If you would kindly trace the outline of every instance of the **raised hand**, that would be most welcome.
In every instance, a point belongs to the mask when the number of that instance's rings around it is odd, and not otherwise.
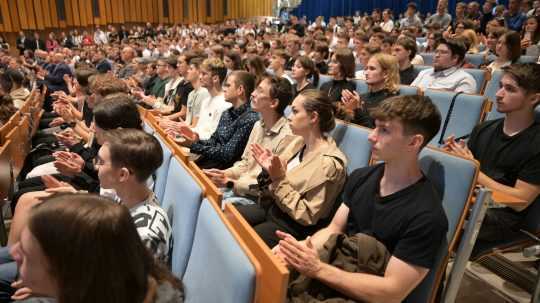
[[[286,164],[278,156],[274,154],[269,150],[265,148],[258,144],[251,144],[251,150],[252,154],[255,160],[263,169],[267,171],[270,177],[274,181],[279,180],[285,176],[286,172]]]

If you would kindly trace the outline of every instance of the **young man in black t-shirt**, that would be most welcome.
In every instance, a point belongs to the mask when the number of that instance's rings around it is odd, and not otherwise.
[[[316,279],[354,300],[373,302],[401,302],[424,278],[434,263],[437,251],[447,232],[448,224],[441,201],[432,184],[421,172],[418,159],[419,152],[436,134],[440,126],[441,115],[428,97],[416,96],[400,96],[386,99],[372,112],[376,126],[368,138],[372,144],[372,152],[375,159],[384,163],[356,170],[352,173],[345,186],[344,202],[339,208],[330,225],[300,243],[288,234],[278,231],[278,236],[282,239],[273,251],[290,266],[306,276]],[[364,273],[350,273],[320,261],[317,251],[333,233],[344,233],[351,235],[362,233],[370,235],[383,244],[392,255],[383,277]]]
[[[516,64],[505,68],[500,82],[501,86],[496,95],[496,104],[498,112],[505,113],[505,117],[500,119],[487,121],[477,126],[473,131],[467,144],[463,141],[456,142],[452,136],[446,141],[446,149],[457,154],[480,161],[481,171],[478,177],[478,183],[495,191],[510,195],[526,202],[518,204],[512,203],[500,203],[501,208],[492,208],[487,211],[473,253],[473,258],[484,249],[491,247],[501,242],[511,241],[520,235],[519,229],[532,204],[538,200],[540,192],[540,123],[534,119],[534,108],[538,105],[540,96],[540,64]]]

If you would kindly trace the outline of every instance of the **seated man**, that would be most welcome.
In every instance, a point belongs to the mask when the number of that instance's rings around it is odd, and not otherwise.
[[[447,232],[448,222],[439,197],[431,181],[425,177],[420,169],[418,155],[423,147],[434,137],[440,127],[441,117],[436,107],[427,97],[417,96],[399,96],[384,100],[372,113],[377,126],[369,136],[372,147],[373,158],[384,163],[355,170],[348,179],[343,194],[344,202],[338,209],[329,226],[300,242],[296,240],[289,234],[278,231],[277,235],[282,239],[273,251],[290,266],[304,275],[319,281],[323,284],[339,292],[342,296],[356,301],[375,302],[402,302],[417,285],[421,282],[435,262],[437,251]],[[348,237],[358,233],[367,234],[384,246],[390,255],[389,260],[380,276],[358,272],[354,273],[345,271],[321,261],[317,250],[321,249],[331,235],[337,233],[345,233]]]
[[[200,82],[201,88],[196,87],[195,90],[205,88],[209,94],[207,98],[203,100],[199,106],[200,108],[199,116],[194,127],[190,127],[186,122],[176,122],[172,121],[167,118],[163,118],[159,120],[160,126],[164,127],[167,133],[171,135],[177,141],[183,142],[183,137],[191,138],[193,141],[209,139],[216,129],[223,112],[231,107],[231,103],[225,101],[222,89],[222,84],[225,79],[227,70],[222,61],[216,58],[204,60],[200,68]],[[190,99],[194,96],[190,93]]]
[[[258,114],[251,109],[249,98],[255,86],[255,77],[250,73],[243,71],[233,71],[227,78],[224,85],[224,97],[226,101],[231,103],[232,107],[223,112],[215,132],[208,140],[201,140],[193,141],[188,138],[183,144],[190,147],[190,152],[201,156],[197,160],[197,164],[203,168],[218,168],[222,169],[230,167],[235,162],[240,159],[241,155],[244,150],[253,126],[259,118]]]
[[[285,109],[290,103],[292,99],[292,87],[289,81],[283,78],[279,78],[274,76],[268,76],[262,80],[252,95],[252,100],[251,104],[254,111],[260,113],[261,119],[254,126],[243,154],[241,160],[237,161],[233,166],[225,170],[213,169],[206,170],[205,172],[218,187],[228,187],[224,197],[226,202],[242,202],[250,204],[257,200],[258,190],[254,187],[257,183],[257,177],[261,172],[261,168],[257,163],[252,155],[251,148],[252,144],[258,144],[278,155],[283,154],[286,149],[294,148],[299,144],[303,144],[299,137],[292,135],[287,119],[283,114]]]
[[[461,68],[467,50],[463,42],[455,40],[442,40],[436,48],[433,65],[433,68],[422,70],[411,84],[422,89],[439,89],[472,94],[476,93],[477,84],[473,76],[468,73]]]
[[[502,208],[492,208],[488,210],[482,224],[472,256],[475,257],[484,250],[502,242],[512,241],[522,235],[519,230],[533,203],[537,203],[540,192],[540,123],[534,119],[534,109],[539,103],[540,86],[538,82],[540,78],[540,66],[536,64],[516,64],[505,68],[501,80],[501,87],[496,94],[496,101],[497,111],[505,114],[504,118],[487,121],[477,126],[473,131],[467,144],[463,140],[456,142],[452,136],[446,141],[446,149],[457,154],[480,162],[481,171],[478,177],[478,183],[493,190],[524,200],[526,204],[501,203]]]

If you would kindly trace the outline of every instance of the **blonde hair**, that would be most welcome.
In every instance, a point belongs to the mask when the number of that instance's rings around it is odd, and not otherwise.
[[[384,88],[393,93],[399,92],[400,79],[399,72],[399,65],[397,59],[393,56],[388,54],[382,53],[378,53],[373,55],[370,59],[376,59],[381,68],[386,75]]]
[[[468,53],[477,53],[479,52],[478,47],[478,39],[477,35],[474,30],[470,29],[465,29],[460,36],[467,40],[468,44]]]

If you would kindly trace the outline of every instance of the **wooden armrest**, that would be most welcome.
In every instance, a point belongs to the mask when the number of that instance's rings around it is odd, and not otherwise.
[[[529,203],[528,202],[520,198],[498,191],[493,191],[492,193],[492,197],[493,201],[499,203],[507,205],[516,206],[525,206]]]

